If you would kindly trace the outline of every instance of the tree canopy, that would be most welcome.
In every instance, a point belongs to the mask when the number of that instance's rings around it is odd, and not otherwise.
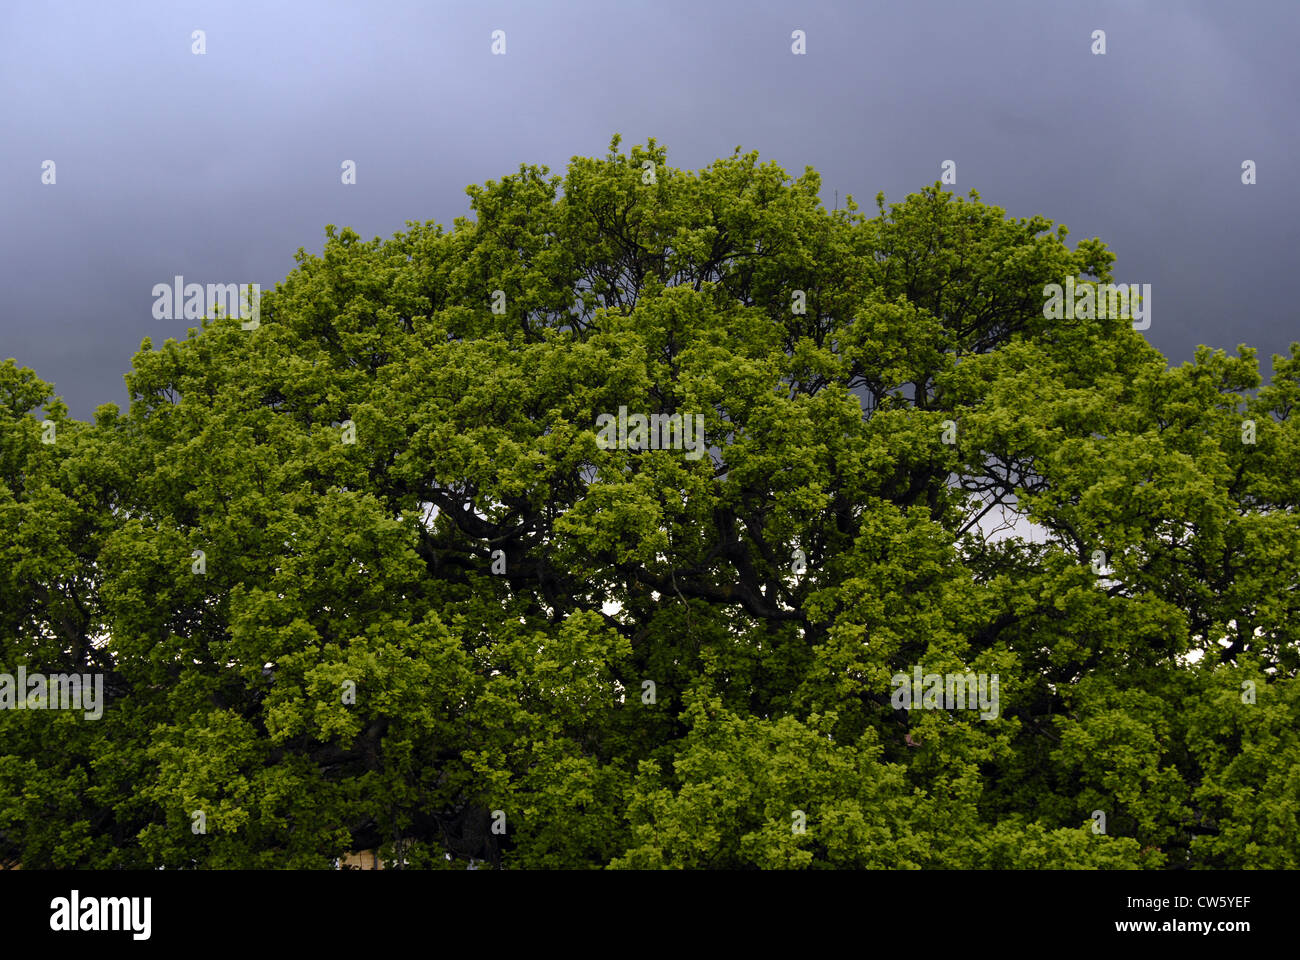
[[[620,154],[617,136],[604,159],[573,157],[563,178],[535,165],[467,190],[474,215],[443,226],[413,221],[386,242],[327,226],[325,247],[262,296],[259,325],[220,315],[157,348],[145,339],[126,378],[131,404],[76,421],[39,376],[11,360],[0,367],[0,671],[103,674],[106,704],[98,720],[74,711],[0,710],[0,862],[33,867],[328,867],[347,851],[371,847],[410,867],[592,868],[1300,867],[1300,477],[1300,342],[1263,383],[1254,350],[1199,351],[1175,369],[1124,319],[1045,318],[1045,284],[1110,282],[1113,256],[1099,239],[1066,246],[1066,229],[930,186],[867,217],[854,202],[828,212],[811,167],[798,178],[741,150],[696,172],[674,169],[655,140]],[[895,709],[890,678],[913,670],[998,676],[1000,710]],[[597,442],[597,419],[630,413],[703,418],[706,454]],[[1004,507],[1030,520],[1037,535],[993,530]]]

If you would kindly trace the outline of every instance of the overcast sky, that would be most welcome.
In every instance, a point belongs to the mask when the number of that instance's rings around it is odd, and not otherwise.
[[[152,287],[180,275],[193,282],[256,282],[269,289],[292,269],[295,250],[320,251],[327,222],[388,238],[408,220],[450,222],[469,211],[465,188],[536,162],[561,174],[572,155],[603,156],[614,131],[623,134],[623,150],[654,136],[677,168],[696,169],[743,146],[799,175],[807,164],[821,172],[826,205],[850,193],[869,211],[878,190],[894,201],[940,178],[942,161],[956,161],[958,193],[973,188],[1015,217],[1041,214],[1070,227],[1069,242],[1099,236],[1116,252],[1115,281],[1152,284],[1152,325],[1145,335],[1176,364],[1188,359],[1199,342],[1229,349],[1245,341],[1266,357],[1300,336],[1296,302],[1300,138],[1300,3],[1199,0],[1098,2],[881,0],[493,2],[0,2],[0,352],[54,382],[75,416],[86,418],[102,402],[128,402],[122,378],[143,337],[180,339],[195,321],[154,319]],[[339,182],[343,160],[357,162],[357,185]],[[506,31],[506,55],[492,55],[492,31]],[[790,51],[795,29],[806,32],[806,55]],[[1255,161],[1257,184],[1241,183],[1244,160]],[[206,54],[192,54],[194,30],[206,31]],[[1106,55],[1090,52],[1098,29],[1106,31]],[[55,160],[56,184],[41,183],[46,160]]]

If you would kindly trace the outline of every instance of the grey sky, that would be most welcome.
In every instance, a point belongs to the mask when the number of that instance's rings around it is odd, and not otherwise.
[[[878,190],[894,201],[938,179],[942,160],[957,161],[957,192],[974,189],[1014,217],[1041,214],[1070,227],[1070,242],[1098,235],[1116,252],[1115,281],[1152,283],[1153,324],[1145,335],[1175,363],[1189,359],[1196,344],[1257,346],[1265,359],[1300,337],[1292,284],[1297,277],[1300,57],[1300,3],[1178,0],[1107,2],[856,0],[852,2],[427,2],[0,2],[0,360],[11,356],[53,382],[77,417],[106,402],[127,403],[122,376],[142,338],[182,338],[193,320],[154,320],[152,286],[180,274],[195,282],[257,282],[267,289],[290,272],[298,247],[319,253],[327,222],[386,238],[412,220],[450,221],[469,212],[463,188],[537,162],[560,174],[573,154],[602,156],[616,130],[627,147],[655,136],[676,166],[695,170],[741,145],[799,175],[807,164],[821,172],[827,206],[850,192],[869,211]],[[340,163],[357,161],[358,185],[340,184]],[[506,30],[507,55],[490,54],[494,29]],[[807,32],[807,55],[791,54],[793,29]],[[1094,29],[1106,30],[1106,56],[1089,52]],[[1241,162],[1256,161],[1258,184],[1241,184]],[[207,55],[190,53],[194,29],[206,30]],[[57,185],[40,183],[44,160],[57,163]]]

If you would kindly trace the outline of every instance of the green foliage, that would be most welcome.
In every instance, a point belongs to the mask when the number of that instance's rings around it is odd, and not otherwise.
[[[1300,343],[1262,386],[1254,350],[1208,351],[1175,370],[1123,319],[1046,320],[1043,287],[1068,275],[1107,283],[1112,256],[1097,239],[1066,247],[1066,229],[929,187],[869,219],[857,206],[826,212],[811,168],[798,178],[741,152],[695,173],[673,169],[655,141],[620,155],[617,137],[605,159],[573,158],[563,179],[535,166],[468,191],[476,219],[413,224],[387,242],[328,226],[326,245],[263,297],[258,329],[219,317],[156,349],[146,340],[126,376],[132,403],[80,424],[29,369],[0,365],[0,671],[102,673],[107,701],[100,720],[76,712],[0,710],[0,861],[32,867],[326,867],[348,850],[373,848],[412,867],[457,867],[472,859],[512,868],[1126,868],[1300,866],[1299,522]],[[924,672],[998,675],[1000,710],[896,710],[891,676]],[[707,453],[600,447],[595,421],[618,411],[703,417]],[[1030,516],[1042,535],[1001,540],[987,532],[1000,504]]]

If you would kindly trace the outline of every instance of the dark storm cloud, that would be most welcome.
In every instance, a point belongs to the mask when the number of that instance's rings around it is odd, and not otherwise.
[[[869,211],[879,190],[893,201],[939,178],[942,160],[957,161],[957,192],[973,189],[1014,216],[1041,214],[1069,225],[1071,242],[1098,235],[1116,251],[1115,280],[1153,285],[1153,323],[1146,335],[1177,364],[1200,342],[1230,349],[1243,340],[1270,355],[1300,335],[1290,287],[1296,272],[1297,38],[1300,6],[1293,3],[773,2],[593,3],[8,3],[0,7],[0,297],[0,351],[52,381],[78,417],[103,402],[127,400],[121,378],[142,338],[183,337],[190,321],[153,319],[151,287],[178,274],[199,282],[257,282],[269,288],[292,268],[295,249],[319,251],[326,222],[388,237],[410,219],[450,222],[469,211],[463,188],[537,162],[561,173],[571,155],[603,155],[615,130],[628,146],[656,136],[675,166],[697,168],[743,144],[798,176],[808,164],[822,173],[825,203],[850,193]],[[506,30],[507,55],[491,56],[490,33]],[[358,185],[340,185],[340,163],[358,165]],[[793,29],[807,31],[807,55],[791,55]],[[1240,184],[1245,159],[1258,163],[1258,185]],[[43,160],[57,162],[57,185],[40,184]],[[1107,54],[1091,55],[1091,32],[1106,30]],[[206,30],[207,55],[190,53],[194,29]]]

